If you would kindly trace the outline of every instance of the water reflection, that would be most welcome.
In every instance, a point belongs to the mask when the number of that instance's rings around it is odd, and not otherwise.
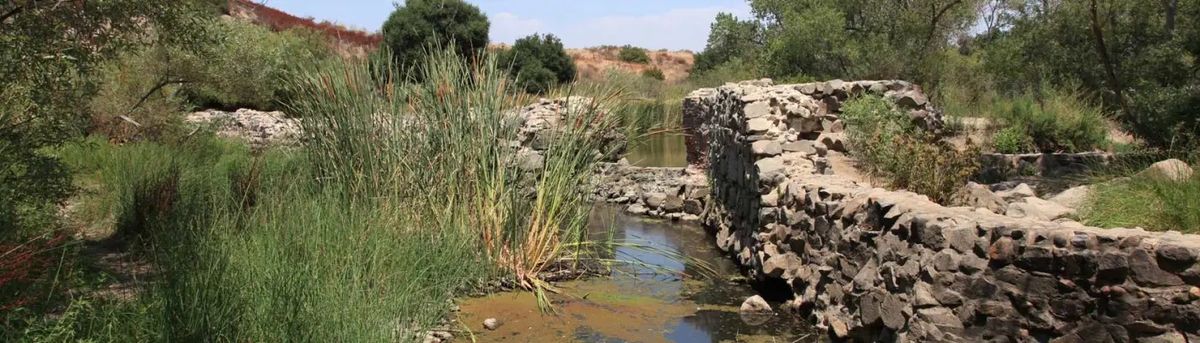
[[[615,259],[632,263],[622,265],[613,276],[565,283],[560,286],[569,294],[555,298],[560,314],[548,315],[537,311],[533,297],[520,292],[467,300],[462,303],[462,320],[469,325],[480,323],[483,318],[496,317],[507,323],[495,331],[476,332],[480,341],[541,342],[575,341],[580,342],[724,342],[764,341],[807,342],[816,340],[809,326],[788,316],[768,316],[764,322],[748,323],[739,317],[737,309],[743,299],[754,294],[749,286],[729,281],[730,277],[739,275],[737,267],[719,253],[699,226],[645,220],[624,215],[617,207],[600,206],[592,213],[591,228],[594,235],[611,235],[618,241],[636,243],[642,247],[618,246],[612,253]],[[706,261],[703,266],[691,260]]]
[[[632,165],[647,167],[683,167],[687,166],[686,155],[686,146],[683,134],[671,133],[661,133],[646,137],[633,147],[626,157]]]

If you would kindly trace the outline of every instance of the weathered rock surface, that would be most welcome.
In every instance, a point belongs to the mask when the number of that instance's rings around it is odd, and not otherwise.
[[[686,221],[697,221],[705,208],[709,190],[707,179],[701,170],[688,168],[640,167],[629,165],[624,159],[616,163],[601,163],[592,181],[594,200],[626,205],[626,212],[637,215]]]
[[[746,299],[742,304],[739,309],[742,312],[756,313],[771,312],[772,310],[770,305],[759,295],[755,295]]]
[[[599,106],[593,98],[575,96],[551,99],[541,99],[527,106],[504,112],[514,123],[518,132],[516,144],[522,157],[518,163],[524,169],[535,166],[539,168],[545,151],[551,146],[558,135],[564,132],[564,124],[571,118],[578,118],[591,115],[604,116],[608,114],[608,110]],[[592,135],[601,142],[598,153],[608,162],[616,162],[626,149],[626,137],[619,131],[614,128],[610,130],[585,130],[583,134]]]
[[[1194,173],[1193,169],[1185,162],[1177,159],[1169,159],[1162,161],[1156,162],[1149,167],[1138,174],[1139,177],[1163,178],[1170,181],[1181,182],[1191,178]]]
[[[835,82],[776,86],[762,81],[696,91],[690,107],[708,112],[696,114],[706,120],[699,129],[711,154],[701,157],[712,180],[703,222],[720,248],[745,267],[753,280],[776,280],[790,285],[796,300],[787,308],[800,309],[835,338],[859,341],[1066,341],[1177,341],[1200,335],[1200,245],[1200,237],[1175,233],[1155,233],[1137,229],[1099,229],[1062,219],[1072,209],[1055,201],[1042,200],[1027,187],[989,196],[980,190],[972,207],[944,207],[919,194],[868,187],[826,171],[824,157],[802,148],[828,135],[792,117],[819,116],[823,120],[836,119],[839,101],[860,92],[883,92],[903,106],[921,106],[927,117],[913,116],[919,124],[936,126],[940,118],[912,84],[900,81]],[[779,142],[783,152],[775,156],[756,152],[753,145],[763,141]],[[750,131],[748,108],[756,118],[779,124],[762,131]],[[979,210],[974,207],[998,209],[1005,195],[1014,202],[1001,211],[1021,218]]]
[[[298,143],[302,132],[299,119],[289,118],[282,112],[266,112],[247,109],[240,109],[234,112],[228,112],[216,110],[199,111],[186,115],[185,121],[192,124],[212,127],[218,136],[243,140],[255,147],[261,147],[271,144],[293,144]]]

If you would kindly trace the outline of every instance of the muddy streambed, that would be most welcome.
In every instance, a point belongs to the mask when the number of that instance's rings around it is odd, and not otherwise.
[[[611,229],[616,241],[631,241],[660,250],[626,247],[615,248],[613,259],[637,263],[616,265],[612,277],[599,277],[560,283],[561,294],[552,296],[556,313],[542,313],[533,294],[526,292],[511,292],[461,300],[458,319],[472,331],[478,342],[815,342],[819,336],[801,318],[785,315],[741,318],[738,309],[743,300],[755,294],[749,285],[739,281],[739,271],[708,239],[702,229],[696,225],[646,220],[625,215],[618,207],[597,204],[590,222],[594,235],[608,235]],[[481,325],[487,318],[495,318],[502,324],[494,330],[485,330]],[[702,266],[690,260],[705,261]]]

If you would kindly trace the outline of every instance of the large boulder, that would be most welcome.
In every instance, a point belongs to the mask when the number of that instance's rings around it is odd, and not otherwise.
[[[1002,197],[993,192],[986,186],[971,182],[956,193],[952,197],[950,201],[956,205],[987,209],[988,211],[999,214],[1003,214],[1007,209],[1008,205]]]
[[[1080,209],[1086,202],[1091,193],[1091,187],[1086,185],[1070,188],[1048,199],[1050,201],[1068,208],[1075,209]]]
[[[1181,182],[1191,178],[1194,173],[1193,169],[1185,162],[1177,159],[1170,159],[1157,162],[1136,175],[1140,177],[1153,178],[1161,178],[1172,181]]]
[[[1009,204],[1005,215],[1017,218],[1026,218],[1039,220],[1050,221],[1068,216],[1076,212],[1072,209],[1053,202],[1034,197],[1028,197],[1020,200],[1020,201]]]

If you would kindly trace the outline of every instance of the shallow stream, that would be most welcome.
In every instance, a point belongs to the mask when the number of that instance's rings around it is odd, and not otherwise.
[[[590,222],[593,235],[608,235],[611,231],[617,241],[637,242],[641,247],[617,247],[613,253],[614,259],[630,263],[618,264],[612,277],[599,277],[560,283],[562,294],[551,295],[556,313],[543,313],[531,292],[510,292],[462,300],[459,320],[470,328],[476,341],[484,342],[816,342],[818,335],[800,319],[785,314],[743,319],[737,311],[742,301],[755,293],[747,283],[736,281],[740,278],[738,268],[719,252],[700,227],[696,225],[646,220],[625,215],[617,206],[597,205]],[[481,324],[488,318],[496,318],[502,324],[495,330],[485,330]]]

